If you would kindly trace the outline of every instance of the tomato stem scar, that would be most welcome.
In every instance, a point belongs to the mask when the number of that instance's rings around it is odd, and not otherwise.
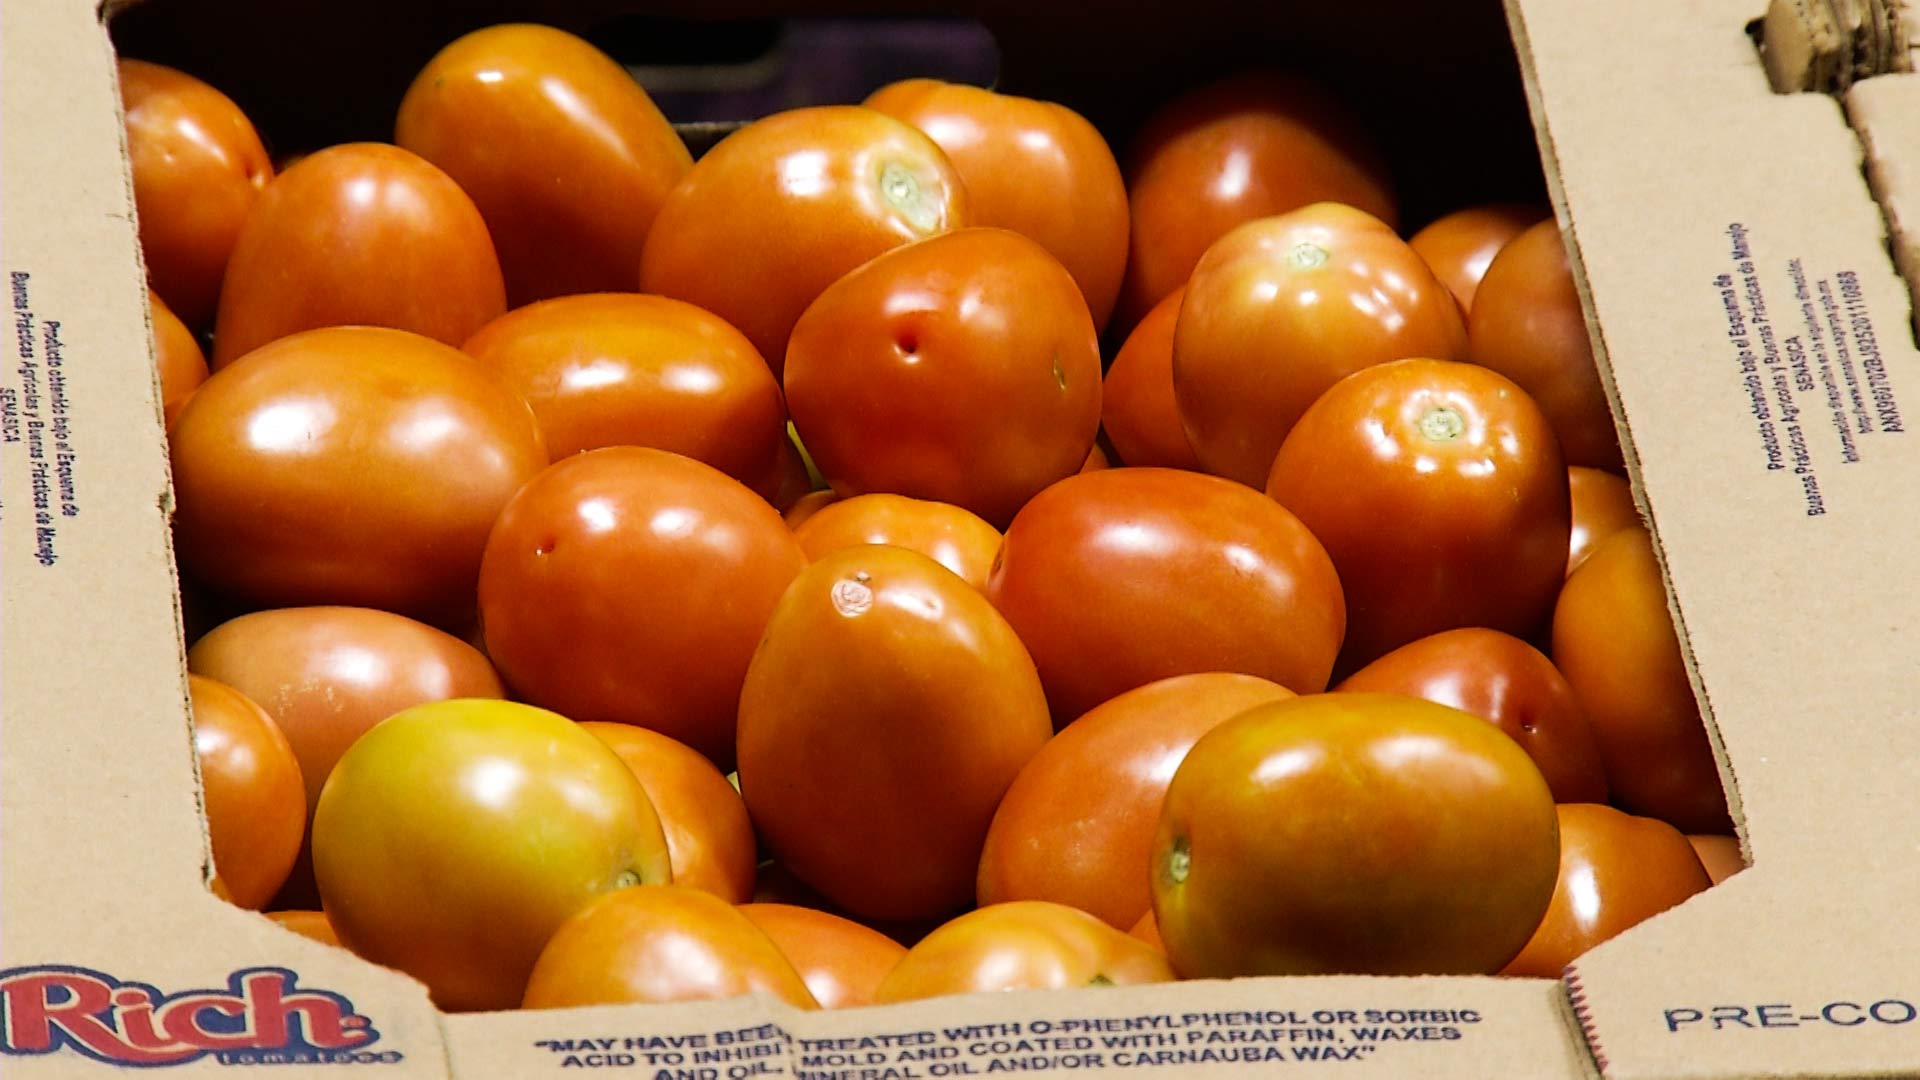
[[[630,868],[621,871],[616,877],[613,884],[615,889],[623,889],[644,884],[644,877],[636,870]]]
[[[1449,442],[1459,438],[1465,431],[1465,420],[1457,410],[1449,406],[1439,406],[1431,409],[1422,416],[1419,422],[1419,428],[1423,436],[1432,441],[1439,442]]]
[[[887,203],[901,212],[915,228],[925,232],[937,225],[937,212],[922,196],[918,180],[907,167],[897,162],[889,162],[882,167],[879,180],[880,191]]]
[[[1302,242],[1292,246],[1287,255],[1288,262],[1297,269],[1311,269],[1324,265],[1330,258],[1329,253],[1323,248],[1310,242]]]
[[[1191,860],[1189,842],[1186,837],[1176,837],[1167,858],[1166,873],[1169,881],[1175,885],[1183,885],[1189,876]]]

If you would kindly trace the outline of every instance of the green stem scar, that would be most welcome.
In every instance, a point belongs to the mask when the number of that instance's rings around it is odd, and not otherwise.
[[[908,167],[898,162],[889,162],[882,167],[879,179],[879,190],[885,202],[902,214],[913,227],[921,231],[931,231],[938,223],[938,209],[924,197],[918,179]]]
[[[621,871],[614,880],[613,885],[615,889],[623,889],[638,886],[645,883],[641,873],[634,869],[630,868]]]
[[[1299,242],[1288,251],[1287,260],[1292,266],[1299,269],[1314,269],[1329,262],[1330,254],[1323,248],[1310,242]]]
[[[1168,880],[1175,886],[1184,884],[1190,873],[1191,856],[1189,840],[1185,837],[1178,837],[1173,842],[1167,857],[1165,872]]]
[[[1440,406],[1431,409],[1420,418],[1419,427],[1422,435],[1432,442],[1450,442],[1459,438],[1464,434],[1466,425],[1464,419],[1456,409],[1448,406]]]

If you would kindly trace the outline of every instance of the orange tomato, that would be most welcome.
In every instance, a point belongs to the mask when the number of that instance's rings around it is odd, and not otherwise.
[[[1713,885],[1718,885],[1723,881],[1745,869],[1747,864],[1738,839],[1732,836],[1718,835],[1689,835],[1687,838],[1706,870]]]
[[[1181,287],[1162,300],[1134,327],[1105,375],[1102,397],[1102,424],[1122,463],[1131,466],[1174,468],[1199,471],[1201,467],[1182,425],[1174,394],[1172,368],[1173,336],[1185,290]]]
[[[704,891],[669,884],[622,889],[600,898],[563,923],[540,954],[520,1004],[527,1009],[569,1008],[583,1005],[718,1000],[760,992],[804,1010],[818,1007],[804,980],[772,940],[738,909]]]
[[[340,942],[323,912],[316,910],[284,910],[265,913],[267,917],[291,931],[323,944],[340,947]]]
[[[192,394],[208,377],[208,367],[198,341],[187,327],[165,304],[154,290],[149,287],[148,294],[154,349],[164,422],[169,426]]]
[[[538,419],[553,461],[605,445],[637,445],[672,451],[706,463],[745,483],[757,482],[776,466],[787,435],[780,387],[756,351],[742,335],[712,314],[665,297],[597,293],[549,300],[512,311],[488,324],[462,345],[462,350],[488,366],[525,397]]]
[[[818,559],[843,548],[867,544],[889,544],[913,550],[930,557],[978,588],[985,588],[987,576],[1002,539],[1000,532],[971,512],[946,504],[887,494],[869,494],[830,503],[793,526],[794,536],[809,559]]]
[[[737,910],[762,930],[795,967],[821,1008],[832,1009],[873,1005],[879,984],[907,952],[906,947],[859,923],[822,911],[780,903],[748,903]]]
[[[825,508],[839,501],[839,496],[830,490],[812,491],[796,500],[783,514],[783,519],[790,529],[797,531],[805,522]]]
[[[231,901],[251,909],[263,908],[288,877],[305,836],[307,799],[298,762],[284,735],[260,706],[232,687],[197,675],[189,675],[188,681],[205,809],[215,867]]]
[[[582,39],[551,27],[506,23],[471,32],[445,47],[420,71],[400,104],[394,142],[444,169],[473,199],[497,248],[509,300],[515,306],[555,296],[630,289],[650,225],[670,190],[693,165],[689,150],[641,86],[619,64]]]
[[[1163,953],[1090,915],[1066,905],[1040,901],[1020,901],[987,905],[945,923],[908,951],[877,989],[876,1002],[884,1004],[955,994],[1042,989],[1075,989],[1096,986],[1137,985],[1172,981],[1175,977]]]
[[[118,69],[140,242],[151,287],[180,319],[194,328],[205,328],[213,319],[227,262],[255,201],[275,172],[253,124],[232,100],[211,86],[176,69],[133,59],[120,59]]]
[[[299,331],[332,326],[380,326],[409,331],[454,346],[506,309],[498,261],[484,221],[468,196],[450,177],[417,155],[385,144],[359,143],[332,147],[312,154],[280,175],[263,191],[234,244],[220,298],[211,363],[217,371],[256,348]]]
[[[1159,933],[1156,920],[1153,912],[1150,907],[1132,927],[1129,932],[1131,936],[1148,944],[1164,954],[1165,950],[1164,943]]]
[[[510,496],[547,461],[535,417],[521,398],[455,349],[400,330],[338,326],[278,340],[207,380],[176,419],[169,437],[178,508],[174,525],[180,565],[205,584],[256,607],[335,603],[382,608],[439,620],[469,610],[488,530]]]
[[[684,299],[710,311],[743,331],[778,375],[786,358],[788,336],[804,309],[835,280],[885,250],[968,223],[965,186],[939,147],[917,129],[874,110],[853,106],[828,106],[785,111],[747,125],[708,150],[669,195],[654,222],[640,262],[640,291]]]
[[[1077,282],[1096,327],[1104,327],[1112,311],[1125,267],[1130,225],[1127,195],[1118,164],[1104,138],[1084,117],[1062,105],[932,79],[912,79],[884,86],[863,104],[911,124],[928,135],[948,157],[968,192],[971,224],[1010,229],[1036,241],[1063,264]]]
[[[1545,207],[1529,204],[1495,204],[1461,209],[1433,221],[1409,239],[1409,243],[1457,299],[1463,312],[1470,311],[1479,284],[1498,251],[1526,228],[1552,215]]]
[[[884,253],[826,288],[794,325],[783,381],[795,427],[822,474],[842,496],[887,492],[952,503],[1001,526],[1036,492],[1082,467],[1099,425],[1101,365],[1096,332],[1077,287],[1060,263],[1034,242],[1008,230],[966,228]]]
[[[773,465],[749,485],[783,515],[815,490],[813,478],[808,470],[806,460],[785,430],[776,448]]]
[[[663,827],[675,884],[706,890],[731,903],[744,903],[752,897],[758,862],[753,827],[740,794],[707,758],[666,736],[626,724],[584,722],[580,725],[615,751],[640,781]]]
[[[1096,441],[1091,448],[1079,472],[1083,473],[1099,471],[1114,467],[1103,447]]]
[[[738,702],[739,781],[754,822],[781,865],[842,909],[867,919],[913,920],[947,915],[972,899],[975,874],[990,821],[1009,784],[1052,734],[1043,693],[1031,661],[1013,630],[976,589],[928,557],[902,548],[870,544],[830,553],[800,574],[774,611]]]
[[[1569,576],[1582,565],[1600,543],[1621,529],[1641,525],[1641,517],[1628,481],[1618,475],[1601,470],[1571,465],[1568,470],[1571,505],[1571,529],[1567,572]]]

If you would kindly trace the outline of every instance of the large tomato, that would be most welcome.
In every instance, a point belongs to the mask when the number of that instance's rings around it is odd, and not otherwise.
[[[1066,905],[1042,901],[1019,901],[986,905],[947,922],[913,946],[877,988],[876,1002],[889,1003],[966,993],[1136,985],[1173,981],[1174,974],[1162,952],[1089,914]]]
[[[1199,461],[1209,471],[1257,488],[1263,485],[1282,441],[1311,404],[1344,376],[1366,367],[1409,357],[1464,358],[1466,335],[1457,304],[1416,253],[1382,221],[1347,206],[1324,203],[1240,226],[1206,250],[1186,287],[1175,331],[1172,362],[1174,392],[1180,417]]]
[[[307,824],[307,800],[299,765],[286,738],[260,706],[231,686],[196,675],[189,675],[189,687],[203,795],[215,869],[234,904],[255,909],[265,906],[286,879],[302,846]]]
[[[1491,974],[1518,953],[1545,913],[1554,888],[1559,847],[1552,795],[1536,767],[1518,745],[1490,724],[1451,708],[1397,695],[1326,694],[1261,705],[1201,736],[1172,778],[1153,846],[1151,873],[1156,924],[1174,968],[1186,977],[1328,974]]]
[[[743,904],[738,910],[761,929],[792,963],[821,1007],[830,1009],[873,1005],[877,987],[905,954],[907,948],[875,930],[831,913],[787,904],[767,902]]]
[[[1101,365],[1097,335],[1079,290],[1060,263],[1034,242],[1011,231],[979,228],[956,231],[882,254],[825,289],[794,325],[783,382],[796,429],[822,474],[842,496],[874,492],[896,493],[961,505],[999,527],[1040,489],[1082,468],[1099,426]]]
[[[1616,474],[1580,466],[1570,466],[1568,470],[1571,505],[1571,529],[1567,572],[1569,576],[1583,564],[1599,544],[1618,531],[1641,524],[1641,517],[1628,481]]]
[[[865,105],[913,125],[941,146],[967,189],[972,224],[1005,228],[1034,239],[1063,264],[1077,282],[1097,328],[1104,326],[1111,315],[1125,268],[1130,225],[1127,195],[1118,163],[1102,135],[1079,114],[1059,104],[928,79],[913,79],[885,86],[866,99]]]
[[[956,171],[937,145],[912,126],[857,105],[791,109],[749,124],[708,150],[669,195],[654,222],[639,267],[640,291],[677,297],[713,312],[744,332],[778,375],[786,357],[788,335],[805,308],[835,280],[885,250],[968,223],[966,193]]]
[[[168,307],[151,287],[148,292],[156,364],[164,420],[169,425],[195,390],[208,377],[209,369],[199,344],[194,335]]]
[[[912,920],[948,915],[971,900],[980,854],[995,809],[1017,774],[1052,734],[1045,699],[1028,653],[1005,620],[964,580],[924,555],[895,546],[868,545],[832,552],[802,573],[779,601],[739,697],[739,781],[754,821],[779,863],[840,908],[865,918]]]
[[[675,884],[703,889],[731,903],[744,903],[752,897],[758,863],[753,827],[740,794],[706,757],[664,735],[627,724],[583,722],[581,726],[614,750],[639,779],[663,826]]]
[[[411,333],[366,327],[336,327],[281,339],[207,380],[178,415],[169,436],[177,503],[175,534],[181,565],[203,583],[255,607],[337,603],[377,607],[439,620],[470,612],[480,559],[492,521],[520,485],[547,463],[535,417],[520,397],[459,351]]]
[[[1676,636],[1651,538],[1644,527],[1632,526],[1610,536],[1566,582],[1553,615],[1553,656],[1587,713],[1599,746],[1615,804],[1631,813],[1658,818],[1688,833],[1732,833],[1732,824],[1712,750]]]
[[[1173,336],[1185,289],[1177,289],[1153,307],[1136,325],[1120,349],[1103,379],[1102,424],[1122,463],[1131,466],[1176,468],[1198,471],[1201,467],[1183,428],[1174,395],[1172,369]]]
[[[227,262],[252,206],[275,172],[255,128],[234,102],[210,85],[172,68],[133,59],[119,60],[119,80],[125,115],[127,146],[142,249],[151,286],[180,318],[197,330],[212,323]]]
[[[1118,695],[1066,726],[1028,763],[1000,803],[987,837],[976,885],[977,898],[982,905],[1018,900],[1051,900],[1094,914],[1117,928],[1131,927],[1150,907],[1147,861],[1168,782],[1193,743],[1213,727],[1259,704],[1292,696],[1292,692],[1268,680],[1230,673],[1202,673],[1165,679]]]
[[[1528,227],[1550,216],[1545,207],[1528,204],[1496,204],[1462,209],[1433,221],[1409,239],[1409,243],[1457,299],[1463,312],[1470,311],[1479,284],[1500,249]]]
[[[1356,119],[1331,95],[1301,77],[1281,72],[1257,72],[1229,78],[1178,97],[1149,118],[1128,154],[1126,171],[1132,216],[1131,242],[1117,325],[1127,328],[1157,302],[1183,284],[1208,246],[1239,224],[1324,201],[1347,203],[1391,224],[1396,220],[1395,202],[1382,161]]]
[[[666,451],[612,446],[560,461],[528,483],[501,513],[486,546],[478,591],[487,652],[520,697],[581,720],[635,724],[671,736],[726,768],[733,762],[735,713],[750,658],[777,600],[807,560],[776,510],[746,487],[706,465]]]
[[[775,467],[786,438],[786,417],[779,385],[746,337],[718,318],[692,305],[662,297],[625,294],[597,294],[559,298],[517,309],[488,324],[461,346],[524,395],[539,420],[552,460],[608,445],[641,445],[671,451],[702,461],[749,485],[761,480]]]
[[[939,562],[977,588],[983,588],[1002,539],[1001,533],[975,514],[952,505],[888,494],[870,494],[833,502],[792,525],[795,538],[810,559],[817,559],[842,548],[866,544],[888,544],[915,550]]]
[[[1234,672],[1263,677],[1302,694],[1325,689],[1347,622],[1342,586],[1324,547],[1295,516],[1254,490],[1214,477],[1174,470],[1121,468],[1074,476],[1048,489],[1029,503],[1009,527],[987,594],[1020,634],[1040,671],[1056,723],[1062,726],[1110,698],[1159,679],[1189,673]]]
[[[1325,546],[1339,572],[1349,611],[1342,669],[1349,671],[1420,637],[1459,627],[1488,627],[1526,638],[1544,628],[1563,578],[1570,526],[1566,471],[1547,420],[1523,391],[1499,374],[1472,365],[1427,359],[1409,359],[1370,367],[1343,380],[1306,410],[1273,461],[1266,491],[1300,519]]]
[[[299,331],[328,326],[361,325],[405,329],[454,346],[506,309],[505,295],[496,254],[484,221],[471,200],[451,178],[417,155],[387,144],[357,143],[333,147],[308,156],[275,179],[260,196],[235,243],[220,298],[211,363],[217,371],[255,348]]]
[[[474,200],[497,248],[510,302],[516,306],[557,295],[629,289],[652,221],[669,192],[693,165],[689,150],[644,90],[620,65],[579,37],[540,25],[504,24],[471,32],[445,47],[420,71],[400,104],[394,141],[445,170]]]

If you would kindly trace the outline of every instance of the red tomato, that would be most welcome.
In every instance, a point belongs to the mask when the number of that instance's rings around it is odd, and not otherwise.
[[[1183,287],[1165,297],[1137,324],[1113,360],[1103,382],[1102,409],[1103,427],[1121,461],[1128,466],[1166,467],[1199,471],[1201,467],[1183,428],[1174,395],[1172,368],[1173,336],[1184,293]]]
[[[545,26],[506,23],[469,33],[439,51],[417,76],[400,104],[394,141],[445,170],[474,200],[497,247],[509,299],[516,306],[559,295],[630,289],[650,225],[670,190],[693,165],[689,151],[649,96],[625,69],[583,39]]]
[[[1115,469],[1068,478],[1032,499],[1010,526],[986,593],[1030,648],[1060,726],[1120,693],[1170,676],[1203,672],[1234,672],[1264,677],[1303,694],[1324,690],[1347,623],[1341,583],[1324,548],[1292,514],[1259,493],[1214,477],[1163,469]]]
[[[1148,857],[1168,781],[1194,742],[1215,726],[1257,705],[1293,696],[1291,691],[1264,679],[1238,674],[1204,673],[1165,679],[1121,694],[1069,724],[1027,764],[1003,798],[988,833],[977,876],[976,895],[982,905],[1019,900],[1050,900],[1086,911],[1121,929],[1133,925],[1149,908]]]
[[[1718,885],[1723,881],[1745,869],[1747,864],[1738,839],[1732,836],[1718,835],[1691,835],[1687,838],[1706,870],[1713,885]]]
[[[1671,620],[1665,590],[1649,533],[1636,525],[1619,531],[1603,542],[1565,584],[1553,616],[1553,656],[1589,717],[1607,772],[1614,803],[1628,812],[1661,819],[1688,833],[1731,833],[1732,825],[1714,757]]]
[[[1498,251],[1526,228],[1551,216],[1547,208],[1530,204],[1498,204],[1465,208],[1439,218],[1411,237],[1409,243],[1457,299],[1463,312],[1470,311],[1479,284]]]
[[[794,327],[783,381],[795,426],[823,475],[841,495],[888,492],[952,503],[1001,526],[1038,490],[1081,469],[1099,424],[1101,364],[1097,336],[1078,289],[1061,265],[1040,246],[1016,233],[995,229],[965,229],[890,251],[845,276],[821,293]]]
[[[1175,977],[1163,953],[1090,915],[1065,905],[1040,901],[1024,901],[986,905],[943,924],[908,951],[877,989],[876,1001],[883,1004],[965,993],[1139,985],[1172,981]]]
[[[906,947],[878,932],[847,919],[825,912],[781,903],[749,903],[737,909],[766,934],[796,968],[821,1008],[833,1009],[872,1005],[879,984],[907,952]]]
[[[841,276],[891,248],[968,223],[965,187],[940,148],[917,129],[876,111],[853,105],[788,110],[747,125],[707,151],[670,194],[655,220],[640,265],[640,290],[685,299],[718,315],[744,332],[778,375],[786,358],[788,335],[806,307]]]
[[[662,297],[623,294],[596,294],[550,300],[515,310],[493,321],[464,343],[461,349],[486,364],[525,397],[539,420],[553,461],[605,445],[637,445],[672,451],[702,461],[745,483],[756,483],[778,464],[779,449],[786,440],[786,419],[780,388],[749,341],[720,319],[688,304]]]
[[[1493,725],[1448,707],[1395,695],[1327,694],[1260,705],[1200,737],[1171,780],[1153,847],[1151,873],[1155,919],[1173,967],[1185,977],[1328,974],[1489,974],[1516,955],[1544,915],[1553,892],[1558,856],[1553,797],[1530,758]]]
[[[670,885],[623,889],[601,897],[562,925],[538,957],[521,1004],[528,1009],[566,1008],[585,1005],[720,1000],[759,992],[804,1010],[818,1007],[804,980],[771,939],[739,910],[703,891]]]
[[[867,544],[889,544],[913,550],[930,557],[978,588],[985,588],[987,576],[1002,539],[1001,534],[978,516],[956,506],[886,494],[874,494],[833,502],[793,526],[795,538],[809,559],[818,559],[843,548]]]
[[[478,591],[488,653],[520,697],[581,720],[632,724],[669,735],[728,769],[733,761],[735,713],[749,659],[782,592],[807,561],[777,512],[745,486],[702,463],[664,451],[614,446],[563,459],[529,482],[502,512],[486,547]]]
[[[1544,628],[1563,577],[1569,530],[1567,474],[1545,416],[1517,386],[1497,374],[1472,365],[1425,359],[1409,359],[1367,368],[1341,381],[1302,415],[1274,460],[1266,490],[1319,537],[1338,570],[1348,604],[1348,627],[1341,669],[1349,671],[1420,637],[1459,627],[1487,627],[1526,637]]]
[[[1577,466],[1568,468],[1571,503],[1571,523],[1570,546],[1567,572],[1569,576],[1582,565],[1600,543],[1621,529],[1641,525],[1641,518],[1628,481],[1613,473]]]
[[[1570,270],[1558,225],[1551,218],[1527,229],[1502,248],[1483,277],[1469,320],[1468,358],[1508,376],[1536,399],[1554,427],[1568,464],[1618,471],[1624,467],[1613,415],[1596,366],[1578,292]]]
[[[1344,205],[1324,203],[1240,226],[1206,250],[1186,287],[1173,342],[1172,379],[1179,414],[1198,460],[1209,471],[1257,488],[1263,485],[1281,443],[1310,405],[1343,377],[1370,366],[1409,357],[1464,358],[1466,336],[1457,304],[1420,258],[1385,223]]]
[[[359,142],[315,152],[282,174],[263,192],[234,245],[220,300],[211,364],[217,371],[260,346],[303,330],[346,325],[391,327],[455,346],[505,310],[505,295],[495,250],[479,211],[455,182],[427,161],[399,147]]]
[[[307,822],[307,801],[299,765],[286,738],[261,707],[233,687],[195,674],[188,678],[194,725],[194,734],[214,863],[231,901],[252,910],[264,907],[286,879],[302,846]]]
[[[625,724],[585,722],[580,725],[615,751],[639,780],[661,822],[669,852],[673,883],[705,890],[730,903],[744,903],[752,897],[758,862],[753,827],[740,794],[708,759],[686,746],[659,733]]]
[[[198,341],[181,320],[166,305],[150,287],[148,293],[155,355],[164,421],[169,426],[193,393],[208,377],[208,367]]]
[[[1711,886],[1708,874],[1685,837],[1663,821],[1631,816],[1604,805],[1574,804],[1559,806],[1560,870],[1548,912],[1523,951],[1504,968],[1503,975],[1560,979],[1565,967],[1590,949]]]
[[[1339,691],[1400,694],[1446,705],[1490,721],[1521,745],[1538,766],[1558,803],[1603,802],[1607,795],[1605,771],[1593,733],[1573,691],[1549,659],[1528,643],[1500,632],[1481,628],[1463,628],[1428,636],[1391,651],[1350,676],[1335,689]]]
[[[1186,281],[1207,247],[1242,223],[1325,201],[1344,202],[1392,224],[1397,212],[1383,163],[1355,118],[1333,97],[1301,77],[1281,72],[1257,72],[1224,79],[1175,99],[1147,120],[1128,155],[1126,173],[1132,213],[1131,245],[1117,324],[1124,329]]]
[[[911,79],[880,88],[864,104],[917,127],[942,148],[967,190],[971,224],[1009,229],[1036,241],[1064,265],[1078,284],[1096,327],[1103,327],[1111,314],[1125,267],[1130,225],[1127,194],[1115,156],[1100,133],[1084,117],[1062,105],[929,79]]]
[[[340,947],[340,942],[323,912],[315,910],[285,910],[266,913],[268,917],[288,930],[323,944]]]
[[[844,910],[865,918],[908,920],[944,916],[971,901],[975,874],[990,821],[1009,784],[1052,734],[1043,693],[1026,650],[1002,617],[966,582],[924,555],[894,546],[866,545],[834,551],[804,571],[780,600],[739,697],[739,780],[754,822],[781,865]]]
[[[134,59],[119,60],[119,81],[125,114],[127,146],[142,247],[151,286],[183,321],[201,329],[213,320],[227,262],[253,204],[275,174],[268,155],[250,121],[233,101],[208,84],[171,68]]]

